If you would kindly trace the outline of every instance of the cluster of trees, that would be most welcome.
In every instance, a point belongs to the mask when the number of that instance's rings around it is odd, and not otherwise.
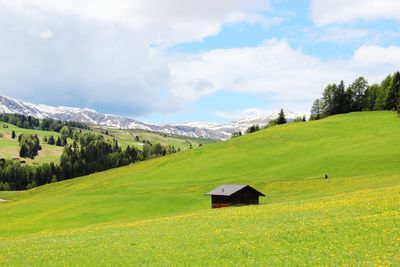
[[[259,131],[260,129],[259,125],[257,124],[255,125],[253,125],[249,127],[246,131],[247,134]]]
[[[0,162],[0,191],[19,190],[31,189],[37,186],[57,181],[57,177],[62,177],[62,172],[61,168],[53,163],[47,164],[43,164],[39,166],[35,166],[23,164],[10,160],[6,160],[2,159]]]
[[[20,128],[33,129],[48,131],[60,132],[64,126],[90,130],[89,126],[83,123],[76,122],[70,121],[64,121],[56,120],[48,118],[41,120],[31,116],[27,116],[19,114],[0,114],[0,121],[12,124]]]
[[[65,147],[61,157],[60,165],[63,171],[64,177],[68,179],[71,178],[86,175],[92,173],[126,165],[127,165],[138,160],[138,151],[134,148],[129,147],[123,152],[121,148],[116,140],[110,141],[105,140],[103,136],[101,135],[90,133],[85,133],[80,136],[79,143],[74,140],[73,143]]]
[[[52,135],[48,136],[44,136],[43,139],[44,142],[50,145],[62,146],[63,147],[67,145],[68,143],[67,138],[65,137],[60,137],[60,136],[56,138]]]
[[[328,116],[345,113],[359,111],[388,110],[400,110],[400,72],[396,72],[392,75],[389,75],[379,84],[368,85],[367,80],[363,77],[359,77],[351,84],[346,87],[343,81],[338,84],[329,84],[324,90],[321,98],[315,100],[312,106],[310,120],[317,120]]]
[[[20,154],[19,152],[20,157],[25,158],[29,158],[34,159],[34,157],[38,155],[38,152],[43,148],[40,146],[40,142],[39,139],[37,135],[30,135],[20,134],[18,138],[20,149]]]
[[[74,140],[71,144],[65,146],[61,156],[60,165],[53,164],[53,163],[34,166],[27,165],[12,161],[2,159],[0,162],[0,190],[22,190],[31,188],[49,183],[77,177],[109,169],[127,165],[132,163],[166,155],[176,152],[175,147],[171,146],[163,146],[159,144],[154,145],[147,141],[142,151],[130,146],[123,150],[116,139],[112,140],[107,140],[101,135],[89,132],[85,133],[74,132],[72,135]]]
[[[4,114],[0,114],[0,121],[6,122],[14,125],[20,128],[33,129],[37,128],[41,125],[39,119],[30,116],[26,116],[18,114],[8,114],[2,113]]]

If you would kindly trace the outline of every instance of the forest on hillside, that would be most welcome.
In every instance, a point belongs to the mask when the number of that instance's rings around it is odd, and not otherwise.
[[[312,106],[310,120],[316,120],[333,115],[359,111],[370,111],[381,110],[400,111],[400,72],[398,71],[393,74],[388,76],[379,84],[375,84],[369,85],[367,80],[363,77],[359,77],[351,84],[346,87],[343,81],[338,84],[331,84],[327,85],[323,92],[321,97],[315,100]]]
[[[88,131],[84,132],[80,129],[88,129],[89,127],[83,124],[76,124],[72,122],[63,123],[59,129],[59,121],[47,120],[40,121],[35,118],[11,114],[3,114],[0,118],[19,125],[24,125],[30,129],[46,129],[60,132],[60,136],[55,143],[56,145],[60,141],[60,146],[65,146],[60,159],[60,164],[50,163],[46,163],[39,165],[31,165],[25,164],[25,161],[19,161],[0,159],[0,191],[19,190],[31,189],[37,186],[82,176],[97,172],[128,165],[136,162],[158,157],[177,152],[174,146],[169,145],[164,146],[146,141],[143,145],[143,149],[140,150],[132,146],[128,146],[123,150],[119,144],[117,139],[107,140],[103,135]],[[20,150],[20,156],[23,158],[32,158],[36,157],[41,149],[40,141],[37,135],[19,134],[18,139]],[[43,138],[46,143],[51,144],[52,135]],[[13,130],[12,139],[17,138],[17,134]],[[65,125],[79,125],[79,128]]]

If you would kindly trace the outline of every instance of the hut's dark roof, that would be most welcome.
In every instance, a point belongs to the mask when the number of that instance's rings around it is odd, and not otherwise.
[[[261,196],[265,196],[264,194],[255,189],[248,185],[230,184],[224,184],[226,185],[222,185],[207,193],[205,194],[208,195],[213,195],[226,196],[230,196],[235,193],[245,188],[246,187],[248,187],[255,191]]]

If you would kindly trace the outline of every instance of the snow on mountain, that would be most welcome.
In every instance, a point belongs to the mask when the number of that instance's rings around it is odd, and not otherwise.
[[[230,137],[232,133],[241,131],[243,134],[250,127],[254,125],[258,125],[262,127],[266,126],[271,120],[278,118],[278,113],[274,113],[262,117],[244,118],[233,122],[229,124],[219,124],[204,122],[191,122],[180,124],[194,127],[203,128],[209,129],[213,131],[218,132],[222,135]],[[295,118],[304,116],[302,114],[291,112],[285,112],[286,119],[290,122],[294,120]]]
[[[219,140],[228,139],[232,133],[240,131],[245,132],[246,129],[255,124],[265,126],[271,120],[277,118],[278,114],[271,114],[267,116],[258,118],[248,118],[239,120],[230,124],[220,124],[204,122],[192,122],[177,124],[155,124],[139,122],[133,119],[109,114],[102,114],[92,109],[67,107],[62,106],[58,107],[49,106],[41,104],[34,104],[21,101],[0,95],[0,113],[13,113],[22,114],[26,116],[33,116],[40,119],[49,118],[65,121],[75,121],[84,123],[123,129],[135,129],[161,133],[172,135],[176,135],[197,138],[207,138]],[[289,121],[301,115],[289,111],[286,116]]]

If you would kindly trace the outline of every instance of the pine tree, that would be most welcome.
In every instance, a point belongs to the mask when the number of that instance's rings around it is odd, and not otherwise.
[[[313,104],[311,110],[310,120],[317,120],[321,119],[322,115],[322,106],[321,108],[322,103],[320,99],[316,99]]]
[[[285,124],[287,123],[287,121],[285,117],[284,111],[285,110],[281,109],[278,115],[277,122],[278,125]]]
[[[395,107],[398,112],[400,112],[400,76],[400,72],[396,72],[393,76],[391,84],[391,90],[395,91],[394,92],[395,101],[394,101],[396,106]]]
[[[54,136],[52,135],[50,135],[48,139],[48,144],[50,145],[54,145],[55,143]]]
[[[14,132],[13,130],[11,136],[13,140],[14,138],[15,140],[16,136],[15,130]]]
[[[366,103],[366,93],[368,85],[368,84],[367,80],[363,77],[359,77],[350,85],[348,89],[349,93],[348,92],[349,97],[350,109],[349,111],[361,111],[365,109]]]
[[[324,90],[321,101],[321,113],[324,117],[329,116],[334,114],[333,107],[333,92],[336,90],[337,86],[336,84],[329,84]]]
[[[397,108],[397,104],[399,99],[400,93],[400,72],[396,72],[392,77],[390,83],[390,85],[388,86],[385,104],[385,109],[390,110],[394,110]]]

